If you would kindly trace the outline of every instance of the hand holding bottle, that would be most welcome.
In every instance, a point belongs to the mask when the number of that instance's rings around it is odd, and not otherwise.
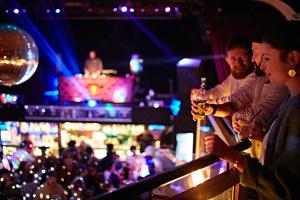
[[[198,89],[192,89],[190,98],[192,106],[192,111],[193,119],[195,120],[200,119],[201,121],[204,117],[206,108],[206,89],[205,91],[206,83],[206,78],[201,78],[201,87]]]

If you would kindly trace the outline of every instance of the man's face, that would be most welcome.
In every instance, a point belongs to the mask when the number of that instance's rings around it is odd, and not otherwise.
[[[256,75],[260,76],[265,75],[264,71],[260,68],[262,60],[262,52],[261,54],[262,43],[254,42],[252,42],[252,51],[253,55],[252,56],[252,60],[251,60],[255,68],[255,71]]]
[[[255,64],[259,66],[261,64],[262,58],[261,50],[262,44],[257,42],[252,42],[252,54],[253,52],[252,58],[252,62],[253,62],[257,63]]]
[[[56,177],[55,176],[51,176],[49,177],[47,182],[50,187],[55,187],[56,185]]]
[[[244,78],[250,73],[251,69],[251,60],[246,49],[242,48],[236,48],[228,51],[226,56],[225,59],[230,67],[232,75],[236,78],[238,79],[242,79]]]

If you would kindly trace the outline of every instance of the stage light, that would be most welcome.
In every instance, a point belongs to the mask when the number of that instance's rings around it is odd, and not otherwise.
[[[58,14],[62,11],[58,8],[56,10],[55,8],[55,13]]]
[[[126,6],[122,6],[121,8],[121,12],[123,12],[124,13],[128,11],[126,10],[128,10]]]
[[[75,97],[73,101],[76,102],[82,102],[83,100],[81,98],[77,97]]]
[[[49,14],[51,12],[50,9],[46,9],[46,13]]]
[[[52,90],[50,91],[45,91],[44,94],[46,96],[57,96],[58,98],[59,92],[58,90]]]
[[[7,9],[6,8],[5,13],[9,13],[9,10]]]
[[[126,99],[126,90],[122,88],[119,89],[115,91],[114,90],[113,98],[114,102],[119,103],[124,103]]]
[[[16,8],[12,11],[16,14],[19,14],[19,9]]]
[[[131,59],[129,65],[130,63],[130,69],[131,73],[136,74],[137,74],[143,71],[143,59],[140,58],[140,55],[136,54],[132,54]]]
[[[1,93],[3,94],[0,94],[0,104],[16,104],[19,97],[20,96],[16,95]]]
[[[87,106],[89,107],[93,107],[97,106],[97,101],[95,100],[89,99],[91,100],[87,100]]]
[[[202,62],[201,58],[184,58],[182,59],[178,62],[176,66],[179,67],[183,68],[184,67],[198,67],[201,63]]]
[[[118,10],[119,9],[115,7],[114,9],[113,7],[113,12],[117,12]]]
[[[134,8],[130,8],[130,12],[133,13],[134,12]]]
[[[180,100],[173,98],[172,98],[171,102],[169,106],[169,107],[171,110],[173,115],[176,116],[179,114],[181,102]]]
[[[166,7],[165,10],[166,13],[169,13],[171,9],[169,8],[171,7]]]
[[[156,8],[154,10],[156,13],[160,11],[158,10],[160,9]]]
[[[154,108],[159,108],[159,106],[160,106],[158,102],[155,102],[153,105]]]

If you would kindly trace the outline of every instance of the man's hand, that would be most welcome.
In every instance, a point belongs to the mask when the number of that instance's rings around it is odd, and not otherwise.
[[[190,100],[193,101],[197,101],[206,100],[206,90],[202,88],[193,88],[191,91]]]
[[[206,134],[204,138],[205,138],[205,148],[207,153],[214,154],[219,157],[222,158],[228,157],[226,155],[227,152],[231,152],[231,148],[224,143],[217,135],[213,134]]]

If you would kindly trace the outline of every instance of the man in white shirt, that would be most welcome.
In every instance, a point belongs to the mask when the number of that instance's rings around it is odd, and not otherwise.
[[[213,88],[207,91],[203,91],[202,89],[193,89],[191,97],[195,93],[205,93],[205,97],[209,103],[218,104],[222,104],[230,101],[229,96],[237,91],[241,87],[250,87],[256,81],[257,77],[253,71],[253,66],[251,62],[252,51],[251,48],[251,42],[243,38],[239,37],[235,37],[228,42],[226,46],[226,52],[225,59],[230,68],[231,72],[229,76],[221,83],[217,85]],[[219,98],[223,96],[225,98]]]

